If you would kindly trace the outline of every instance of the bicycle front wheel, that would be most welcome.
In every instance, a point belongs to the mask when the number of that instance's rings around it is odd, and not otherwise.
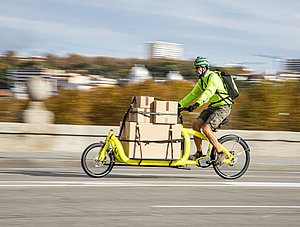
[[[234,158],[229,164],[222,162],[224,163],[219,163],[213,162],[213,167],[216,173],[221,177],[225,179],[236,179],[242,176],[247,170],[250,163],[250,149],[246,142],[240,137],[235,135],[225,135],[219,139],[219,143],[223,145],[233,156],[234,154]]]
[[[105,154],[105,158],[103,161],[99,161],[99,153],[104,144],[103,142],[99,142],[101,143],[96,143],[92,144],[86,148],[82,155],[81,162],[82,167],[86,174],[92,177],[94,177],[98,178],[106,176],[112,169],[115,163],[114,156],[113,152],[111,150],[107,150]]]

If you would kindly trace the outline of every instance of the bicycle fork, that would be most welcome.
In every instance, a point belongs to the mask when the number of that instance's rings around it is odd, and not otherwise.
[[[106,137],[104,146],[100,149],[99,153],[98,162],[100,162],[104,161],[106,155],[106,151],[110,150],[111,148],[109,147],[111,138],[113,134],[113,130],[110,130],[110,131],[107,137]]]

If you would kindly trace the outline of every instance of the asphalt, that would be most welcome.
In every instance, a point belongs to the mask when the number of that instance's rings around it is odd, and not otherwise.
[[[90,178],[79,167],[73,168],[10,168],[0,169],[0,226],[173,226],[286,226],[299,226],[300,218],[300,201],[299,197],[300,187],[300,171],[289,171],[272,168],[266,170],[250,170],[238,180],[225,180],[221,178],[210,168],[205,169],[194,167],[189,171],[180,169],[168,168],[133,167],[115,166],[110,174],[103,178]]]

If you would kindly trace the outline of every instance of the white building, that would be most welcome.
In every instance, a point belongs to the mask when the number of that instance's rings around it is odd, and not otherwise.
[[[13,69],[7,70],[7,76],[9,80],[11,90],[16,98],[21,98],[28,99],[26,81],[31,77],[41,77],[47,80],[48,89],[52,94],[52,95],[56,94],[58,90],[63,89],[76,89],[87,90],[99,87],[109,87],[117,85],[117,80],[103,77],[102,76],[94,75],[83,76],[77,73],[67,73],[63,70],[57,70],[45,68],[33,68],[29,69]],[[134,75],[138,74],[136,79],[140,79],[141,75],[139,70],[136,70],[140,73],[134,72]]]
[[[168,71],[170,72],[166,74],[166,79],[169,80],[182,80],[184,79],[182,75],[181,75],[179,71]]]
[[[167,42],[157,41],[147,41],[149,42],[145,42],[147,46],[147,57],[150,58],[163,58],[178,59],[182,58],[183,52],[183,45],[181,44]]]
[[[148,79],[150,79],[153,77],[150,74],[149,70],[143,65],[139,64],[136,64],[135,66],[131,68],[131,71],[129,75],[129,82],[132,83],[137,83],[142,82]]]
[[[296,59],[297,58],[285,58],[287,59],[282,59],[282,63],[284,70],[287,70],[291,72],[300,72],[300,58]]]
[[[284,80],[292,80],[297,81],[295,80],[300,80],[300,73],[298,72],[279,72],[277,76],[279,78],[277,79]]]
[[[7,74],[10,85],[10,89],[14,94],[16,98],[28,98],[27,92],[27,88],[26,84],[28,79],[32,77],[40,77],[45,78],[47,82],[48,90],[54,93],[57,92],[57,81],[53,78],[51,78],[47,72],[47,70],[43,68],[33,68],[31,69],[11,69],[7,70],[6,74]]]
[[[113,87],[117,85],[118,83],[118,81],[116,79],[106,78],[102,76],[96,75],[90,75],[88,76],[92,79],[89,81],[89,85],[93,85],[95,87]]]

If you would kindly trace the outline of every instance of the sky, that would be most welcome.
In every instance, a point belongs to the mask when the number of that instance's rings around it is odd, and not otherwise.
[[[191,60],[198,56],[208,57],[212,65],[220,66],[231,65],[242,65],[258,71],[265,71],[280,70],[280,58],[300,58],[300,0],[294,0],[177,0],[122,0],[5,0],[0,0],[0,55],[9,50],[14,50],[20,56],[44,56],[48,54],[63,56],[73,53],[88,56],[103,56],[119,58],[139,58],[143,59],[147,58],[145,41],[163,41],[183,44],[184,49],[183,60]]]

